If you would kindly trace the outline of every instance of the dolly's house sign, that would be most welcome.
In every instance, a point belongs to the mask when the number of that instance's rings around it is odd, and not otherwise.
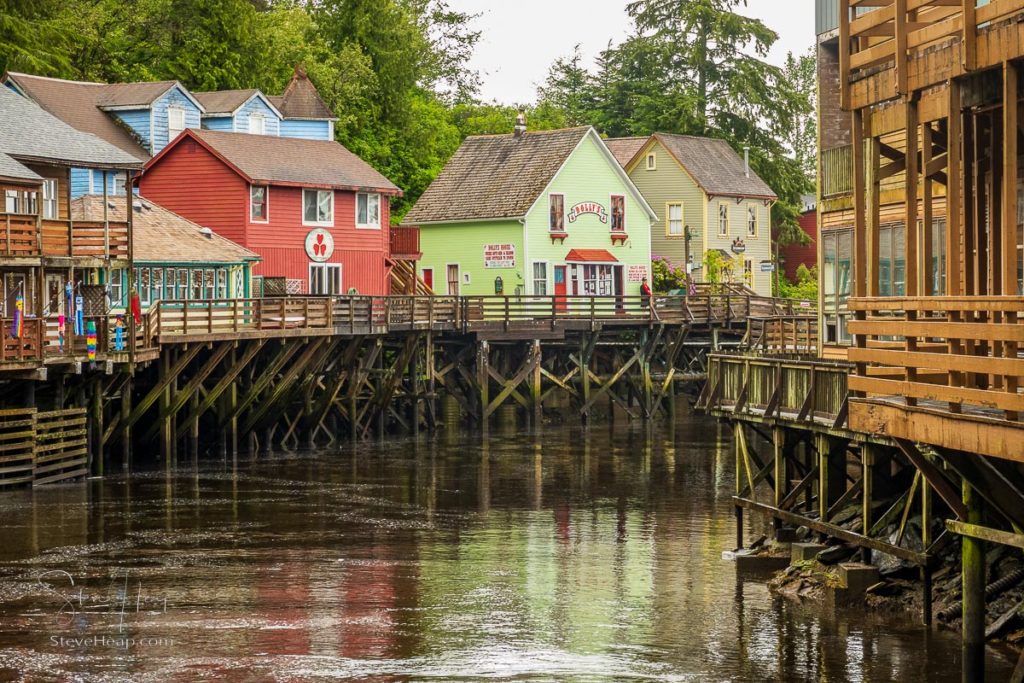
[[[732,243],[731,247],[731,251],[736,254],[742,254],[746,252],[746,246],[744,241],[740,238],[736,238]]]
[[[334,241],[332,235],[328,231],[321,228],[317,228],[308,232],[305,242],[305,250],[309,258],[313,261],[319,263],[327,262],[333,254],[334,248]]]
[[[506,269],[515,268],[516,259],[515,250],[515,244],[490,244],[484,245],[484,262],[485,268],[492,269]]]
[[[595,214],[602,223],[608,223],[608,216],[605,208],[602,204],[595,202],[582,202],[571,207],[568,213],[568,219],[570,223],[574,223],[581,216],[587,214]]]

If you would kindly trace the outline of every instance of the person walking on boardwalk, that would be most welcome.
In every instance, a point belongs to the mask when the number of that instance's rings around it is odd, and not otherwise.
[[[642,300],[645,307],[650,308],[651,304],[652,291],[650,286],[646,277],[644,277],[640,288],[641,294],[643,298]]]

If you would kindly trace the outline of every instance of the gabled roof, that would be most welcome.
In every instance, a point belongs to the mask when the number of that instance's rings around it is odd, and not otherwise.
[[[310,80],[302,66],[297,65],[290,82],[281,96],[272,96],[268,98],[287,119],[338,120],[321,98],[316,88]]]
[[[133,201],[133,258],[137,262],[192,263],[237,263],[259,260],[258,254],[206,229],[146,199],[136,197]],[[75,220],[102,221],[104,217],[103,197],[98,195],[84,195],[71,202],[71,217]],[[126,222],[126,202],[123,197],[116,200],[108,198],[106,210],[108,220]]]
[[[158,99],[174,87],[181,85],[176,81],[158,81],[150,82],[100,84],[99,93],[96,103],[100,108],[148,108]]]
[[[108,84],[61,80],[18,73],[8,73],[5,79],[14,83],[20,92],[51,114],[79,131],[92,134],[143,161],[149,157],[149,153],[132,133],[100,108],[99,101],[110,101]]]
[[[616,159],[624,168],[628,166],[630,162],[645,145],[650,138],[646,137],[636,137],[614,138],[606,139],[605,143]]]
[[[184,144],[200,144],[250,183],[277,185],[331,188],[346,190],[367,190],[386,194],[401,195],[401,190],[359,157],[334,141],[303,139],[206,130],[186,129],[146,165],[147,170],[158,164],[163,157]]]
[[[746,172],[745,162],[725,140],[703,137],[656,133],[650,139],[660,143],[690,175],[701,189],[710,196],[723,196],[757,198],[769,200],[778,199],[775,193],[754,171]],[[627,165],[637,164],[642,148]]]
[[[41,183],[43,178],[4,153],[0,152],[0,179],[10,181],[36,183]]]
[[[279,116],[283,116],[271,99],[257,89],[235,89],[192,93],[205,109],[205,116],[232,116],[247,103],[258,96]]]
[[[31,101],[4,87],[0,87],[0,152],[20,162],[37,161],[44,163],[90,166],[104,168],[141,168],[141,160],[94,135],[77,130]]]
[[[526,215],[572,154],[587,136],[591,136],[614,169],[652,219],[655,214],[592,127],[578,127],[558,130],[526,132],[519,136],[511,134],[468,137],[435,180],[431,184],[403,220],[404,225],[418,225],[476,220],[521,219]]]
[[[523,217],[591,129],[585,127],[561,130],[526,132],[520,138],[510,134],[468,137],[406,216],[403,223],[414,224]]]

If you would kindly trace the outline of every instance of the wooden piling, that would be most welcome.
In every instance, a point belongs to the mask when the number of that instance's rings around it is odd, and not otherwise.
[[[985,679],[985,598],[986,576],[985,544],[981,540],[968,536],[963,536],[961,549],[962,559],[962,679],[964,683],[982,683]],[[968,482],[964,481],[962,487],[963,502],[967,509],[967,524],[983,525],[983,511],[981,498]]]

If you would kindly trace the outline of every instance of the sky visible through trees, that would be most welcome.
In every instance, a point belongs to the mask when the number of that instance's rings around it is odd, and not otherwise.
[[[792,56],[783,67],[771,66],[764,57],[779,37],[768,25],[744,15],[745,0],[642,0],[626,3],[634,27],[626,40],[603,51],[595,69],[584,69],[578,51],[553,64],[533,103],[482,102],[479,98],[480,75],[468,66],[479,36],[472,15],[452,9],[446,0],[80,0],[0,0],[0,69],[67,78],[110,82],[175,79],[194,90],[257,87],[272,95],[281,93],[296,64],[302,64],[338,118],[336,139],[390,177],[406,193],[393,214],[398,220],[428,185],[466,135],[511,132],[517,111],[526,110],[531,130],[591,124],[606,136],[645,135],[656,131],[721,137],[738,150],[750,146],[752,166],[781,197],[772,214],[784,241],[795,239],[800,196],[813,190],[815,143],[814,53]]]

